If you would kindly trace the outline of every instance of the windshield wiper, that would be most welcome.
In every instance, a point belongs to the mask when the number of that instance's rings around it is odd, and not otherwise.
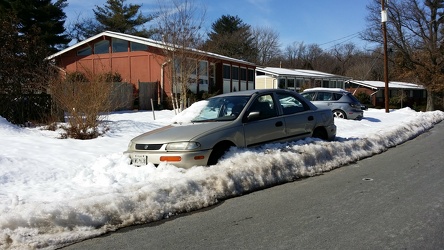
[[[192,123],[209,122],[211,122],[217,120],[215,119],[201,119],[199,120],[191,120]]]
[[[207,119],[195,120],[191,120],[192,123],[209,122],[226,121],[231,121],[236,119],[236,117],[234,116],[222,116],[224,117],[220,117],[213,119]]]
[[[238,117],[234,116],[224,116],[222,117],[216,118],[215,121],[229,121],[234,120]]]

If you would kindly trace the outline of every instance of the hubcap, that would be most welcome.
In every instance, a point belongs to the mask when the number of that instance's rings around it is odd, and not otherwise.
[[[334,114],[335,117],[339,118],[343,118],[344,120],[345,116],[341,111],[335,111]]]

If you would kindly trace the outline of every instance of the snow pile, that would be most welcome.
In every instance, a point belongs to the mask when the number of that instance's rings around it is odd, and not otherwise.
[[[173,111],[156,111],[157,120],[153,120],[150,112],[123,112],[110,115],[107,124],[110,129],[106,135],[97,139],[86,141],[57,139],[57,133],[36,128],[19,128],[0,118],[0,135],[2,139],[0,146],[0,248],[22,249],[33,248],[56,248],[127,226],[159,220],[180,213],[195,210],[215,204],[220,200],[301,178],[317,175],[384,151],[424,132],[444,119],[444,112],[416,112],[407,108],[386,113],[382,110],[371,109],[365,112],[366,117],[362,121],[334,120],[338,128],[337,141],[327,142],[311,138],[290,143],[268,144],[261,147],[245,149],[232,148],[218,165],[209,168],[200,166],[186,170],[162,163],[157,169],[152,165],[137,167],[129,165],[129,159],[121,155],[131,138],[147,131],[175,122],[185,122],[198,108],[199,104],[175,116]]]

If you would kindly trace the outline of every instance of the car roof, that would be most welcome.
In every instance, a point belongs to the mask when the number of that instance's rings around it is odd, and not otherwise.
[[[255,94],[274,93],[287,93],[289,92],[296,93],[295,91],[283,89],[256,89],[252,90],[249,90],[239,91],[221,94],[213,97],[237,96],[251,96]]]
[[[345,93],[349,93],[349,92],[343,89],[337,88],[326,88],[318,87],[316,88],[312,88],[306,89],[302,92],[311,92],[324,91],[328,92]]]

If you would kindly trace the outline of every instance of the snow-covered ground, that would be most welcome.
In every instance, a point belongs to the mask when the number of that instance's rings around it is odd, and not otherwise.
[[[156,111],[154,121],[152,112],[120,112],[109,115],[106,124],[110,130],[102,137],[91,140],[58,139],[60,131],[50,131],[39,128],[22,128],[15,126],[0,118],[0,249],[55,248],[95,236],[130,225],[149,222],[212,205],[223,199],[304,177],[313,176],[381,152],[415,137],[444,119],[444,112],[416,112],[407,108],[387,113],[383,110],[371,109],[365,112],[365,118],[360,121],[335,119],[338,130],[336,141],[331,142],[309,139],[286,144],[269,144],[255,149],[232,149],[219,164],[210,168],[199,166],[186,170],[169,165],[137,167],[129,165],[129,160],[121,154],[126,148],[130,139],[144,132],[184,119],[194,111],[192,107],[176,116],[172,110]]]

